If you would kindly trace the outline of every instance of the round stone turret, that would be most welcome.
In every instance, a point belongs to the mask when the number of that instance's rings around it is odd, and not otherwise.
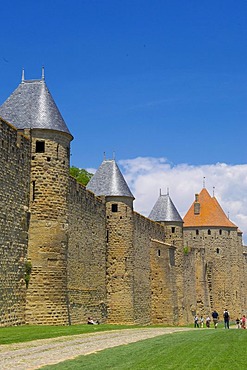
[[[99,168],[88,184],[87,189],[93,192],[98,196],[104,197],[106,206],[106,232],[107,252],[106,271],[107,293],[107,304],[109,308],[108,318],[108,322],[118,324],[124,323],[134,324],[134,318],[133,285],[134,284],[133,271],[133,203],[134,197],[116,163],[115,160],[104,160]]]
[[[23,80],[17,88],[0,108],[0,115],[31,139],[31,151],[30,155],[31,167],[30,211],[31,215],[29,231],[28,252],[28,258],[32,266],[31,276],[27,290],[26,321],[31,324],[68,324],[69,320],[67,296],[67,280],[66,276],[68,232],[68,202],[70,155],[70,142],[73,138],[68,129],[47,87],[43,75],[41,80]]]

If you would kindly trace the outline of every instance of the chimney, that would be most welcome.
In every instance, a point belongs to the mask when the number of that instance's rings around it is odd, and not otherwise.
[[[198,201],[198,194],[195,194],[194,210],[194,214],[197,215],[201,214],[200,213],[200,203]]]

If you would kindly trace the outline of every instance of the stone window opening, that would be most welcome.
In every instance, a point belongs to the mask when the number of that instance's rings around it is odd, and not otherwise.
[[[112,208],[111,206],[112,212],[118,212],[118,204],[112,204]]]
[[[161,253],[160,249],[158,249],[157,252],[157,256],[160,257]]]
[[[196,235],[199,235],[199,231],[200,230],[196,229]]]
[[[220,228],[219,232],[219,235],[222,235],[222,230]]]
[[[212,230],[208,229],[208,235],[211,235],[211,231]]]
[[[221,253],[220,252],[219,248],[217,248],[216,251],[217,254]]]
[[[170,228],[172,229],[172,233],[175,233],[175,227]]]
[[[36,153],[44,153],[45,151],[45,141],[38,141],[37,139],[36,144]]]
[[[34,202],[35,198],[35,181],[32,181],[32,199]]]

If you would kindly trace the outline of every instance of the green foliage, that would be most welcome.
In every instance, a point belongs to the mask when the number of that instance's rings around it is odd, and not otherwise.
[[[189,252],[189,248],[190,247],[186,246],[184,248],[184,253],[186,256]]]
[[[84,169],[81,169],[74,166],[73,165],[70,169],[70,175],[75,178],[80,183],[86,186],[90,179],[92,178],[93,174],[92,174],[88,172]]]
[[[32,265],[30,261],[26,261],[24,267],[25,267],[24,274],[24,278],[26,285],[27,288],[30,280],[30,278],[32,269]]]

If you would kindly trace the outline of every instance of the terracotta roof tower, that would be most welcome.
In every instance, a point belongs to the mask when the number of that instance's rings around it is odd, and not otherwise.
[[[184,222],[184,227],[204,227],[202,226],[209,227],[227,227],[238,228],[235,224],[228,219],[220,205],[215,197],[211,197],[207,190],[203,188],[200,193],[195,195],[195,200],[188,211],[183,220]]]

